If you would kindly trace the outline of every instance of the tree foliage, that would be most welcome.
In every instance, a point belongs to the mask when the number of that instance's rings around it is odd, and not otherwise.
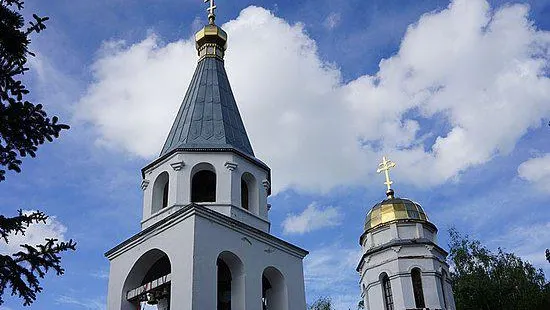
[[[453,229],[449,232],[451,237],[450,248],[450,258],[452,265],[451,277],[456,305],[458,310],[537,310],[550,309],[550,285],[546,283],[544,272],[533,267],[529,262],[525,262],[514,254],[505,252],[499,248],[497,253],[493,253],[476,240],[470,240],[468,236],[463,236]]]
[[[331,310],[335,309],[332,307],[332,302],[331,298],[327,297],[320,297],[312,304],[308,306],[308,310]]]
[[[35,55],[29,50],[30,34],[42,32],[46,27],[43,23],[49,19],[33,14],[34,21],[26,25],[21,12],[24,4],[22,0],[0,0],[0,165],[16,172],[21,172],[22,157],[30,156],[35,157],[38,146],[59,136],[60,131],[70,127],[64,124],[59,124],[56,116],[49,118],[42,105],[32,103],[25,99],[29,92],[21,80],[21,76],[29,69],[25,66],[27,62],[27,57]],[[5,170],[0,168],[0,181],[5,179]]]
[[[24,306],[31,305],[36,299],[36,294],[43,290],[39,282],[39,278],[43,278],[50,269],[53,269],[57,275],[61,275],[65,272],[61,265],[61,260],[60,253],[69,250],[75,250],[76,244],[71,239],[67,242],[58,242],[58,239],[46,239],[45,243],[34,246],[26,244],[21,245],[22,250],[11,255],[0,255],[0,304],[4,303],[2,297],[6,288],[11,289],[11,295],[17,295],[24,300]],[[25,234],[26,229],[32,224],[45,223],[48,218],[45,214],[39,211],[25,214],[20,209],[18,216],[9,218],[0,215],[0,236],[5,243],[9,243],[9,236],[12,234]]]
[[[35,55],[29,50],[30,35],[40,32],[46,28],[44,23],[49,18],[33,15],[33,21],[26,23],[21,12],[24,4],[24,0],[0,0],[0,182],[5,180],[6,169],[17,172],[21,171],[22,158],[28,156],[35,157],[39,145],[58,137],[61,131],[70,127],[59,123],[57,117],[49,118],[41,104],[32,103],[26,99],[29,92],[20,77],[28,70],[26,66],[27,58]],[[36,294],[42,290],[39,279],[44,277],[48,271],[53,270],[58,276],[64,273],[61,263],[60,253],[69,250],[75,250],[76,243],[71,240],[62,243],[52,238],[39,245],[23,244],[18,252],[11,254],[0,254],[0,305],[3,303],[4,290],[9,289],[12,295],[16,295],[22,299],[25,306],[31,305],[36,299]],[[0,214],[0,242],[8,243],[11,235],[24,234],[29,226],[38,223],[45,223],[48,217],[43,213],[38,211],[27,214],[20,211],[16,217],[6,217]]]

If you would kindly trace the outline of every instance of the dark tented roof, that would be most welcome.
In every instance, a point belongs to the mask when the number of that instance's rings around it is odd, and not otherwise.
[[[199,61],[195,72],[182,104],[170,131],[160,155],[161,157],[175,149],[181,148],[190,149],[234,149],[252,157],[254,154],[241,118],[228,80],[223,61],[214,57],[206,57]]]

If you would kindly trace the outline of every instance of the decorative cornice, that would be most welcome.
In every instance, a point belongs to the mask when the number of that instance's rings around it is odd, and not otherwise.
[[[262,181],[263,187],[264,185],[265,190],[269,192],[271,188],[271,184],[269,180],[265,179]]]
[[[391,249],[397,253],[401,250],[402,247],[400,246],[392,246]]]
[[[148,186],[150,182],[150,181],[146,179],[143,179],[141,183],[141,186],[140,186],[143,191],[146,190],[146,189]]]
[[[235,169],[239,166],[237,165],[239,164],[231,162],[227,162],[224,165],[228,170],[232,171],[237,170]]]
[[[276,250],[283,251],[301,259],[310,253],[299,247],[289,243],[270,234],[213,210],[208,209],[207,207],[192,203],[184,206],[178,206],[180,209],[167,217],[142,230],[135,235],[124,241],[105,253],[106,257],[111,260],[131,248],[143,242],[152,236],[156,235],[169,228],[185,220],[191,216],[199,216],[238,232],[251,239],[251,240],[263,242],[274,251]]]
[[[178,161],[180,162],[176,162],[169,165],[176,171],[178,171],[182,170],[185,165],[184,161]]]

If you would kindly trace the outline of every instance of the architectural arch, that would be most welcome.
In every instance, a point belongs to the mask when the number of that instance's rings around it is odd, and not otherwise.
[[[255,214],[259,214],[259,193],[258,186],[255,176],[248,172],[244,172],[241,177],[241,207]]]
[[[422,273],[420,268],[416,267],[411,270],[411,276],[413,291],[415,302],[416,309],[417,308],[425,308],[425,304],[424,297],[422,282]]]
[[[167,254],[159,249],[152,249],[141,256],[134,264],[125,280],[122,293],[122,310],[133,310],[138,309],[144,304],[157,305],[158,309],[170,309],[170,293],[171,271],[171,263]]]
[[[384,273],[380,274],[379,279],[381,284],[382,292],[384,307],[385,310],[394,310],[393,292],[392,291],[390,278],[389,278],[388,274],[384,272]]]
[[[216,172],[214,166],[208,163],[199,163],[192,168],[191,175],[191,202],[216,202],[216,187],[217,181]]]
[[[153,214],[168,206],[169,184],[169,176],[168,172],[164,171],[157,176],[153,185],[153,189],[152,214]]]
[[[263,271],[262,278],[262,310],[288,310],[288,294],[284,276],[277,268],[270,266]]]
[[[217,310],[237,310],[245,308],[245,289],[244,266],[241,260],[233,252],[225,251],[218,256],[216,263],[217,269],[217,277],[216,281],[217,285]]]

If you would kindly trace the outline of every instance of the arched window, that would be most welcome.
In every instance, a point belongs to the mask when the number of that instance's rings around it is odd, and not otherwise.
[[[169,176],[167,172],[162,172],[156,179],[153,186],[153,194],[152,209],[152,213],[155,213],[164,208],[168,206],[169,182]]]
[[[381,281],[383,293],[384,298],[385,310],[394,310],[393,296],[391,286],[390,280],[387,274],[384,273],[381,277]]]
[[[122,310],[136,309],[140,309],[147,304],[152,305],[157,305],[158,309],[170,309],[170,284],[171,264],[167,255],[158,249],[154,249],[147,252],[137,260],[128,275],[124,283],[123,290],[123,295]],[[155,283],[154,287],[151,283]]]
[[[241,179],[241,204],[243,209],[249,210],[249,191],[248,186],[245,180],[243,179]]]
[[[191,202],[216,202],[216,174],[213,166],[209,164],[203,163],[194,167],[192,172],[191,193]]]
[[[412,280],[413,290],[415,301],[416,308],[425,308],[425,304],[422,285],[421,270],[418,268],[413,268],[411,272],[411,276]]]
[[[235,254],[226,251],[220,254],[217,260],[217,310],[235,310],[244,309],[244,280],[243,265],[240,259]]]
[[[258,206],[259,202],[259,193],[257,188],[256,179],[251,173],[245,172],[241,178],[241,207],[255,214],[259,214]]]
[[[285,282],[284,277],[280,271],[273,267],[269,267],[264,270],[262,277],[262,310],[288,310],[288,298],[286,286]]]
[[[217,287],[218,295],[217,310],[231,310],[231,284],[232,280],[231,275],[231,271],[227,265],[222,259],[218,258],[217,264],[218,272],[217,270],[218,282]]]
[[[447,275],[444,269],[442,272],[442,274],[440,280],[441,290],[442,294],[443,304],[445,309],[447,308],[446,291],[445,286]]]

